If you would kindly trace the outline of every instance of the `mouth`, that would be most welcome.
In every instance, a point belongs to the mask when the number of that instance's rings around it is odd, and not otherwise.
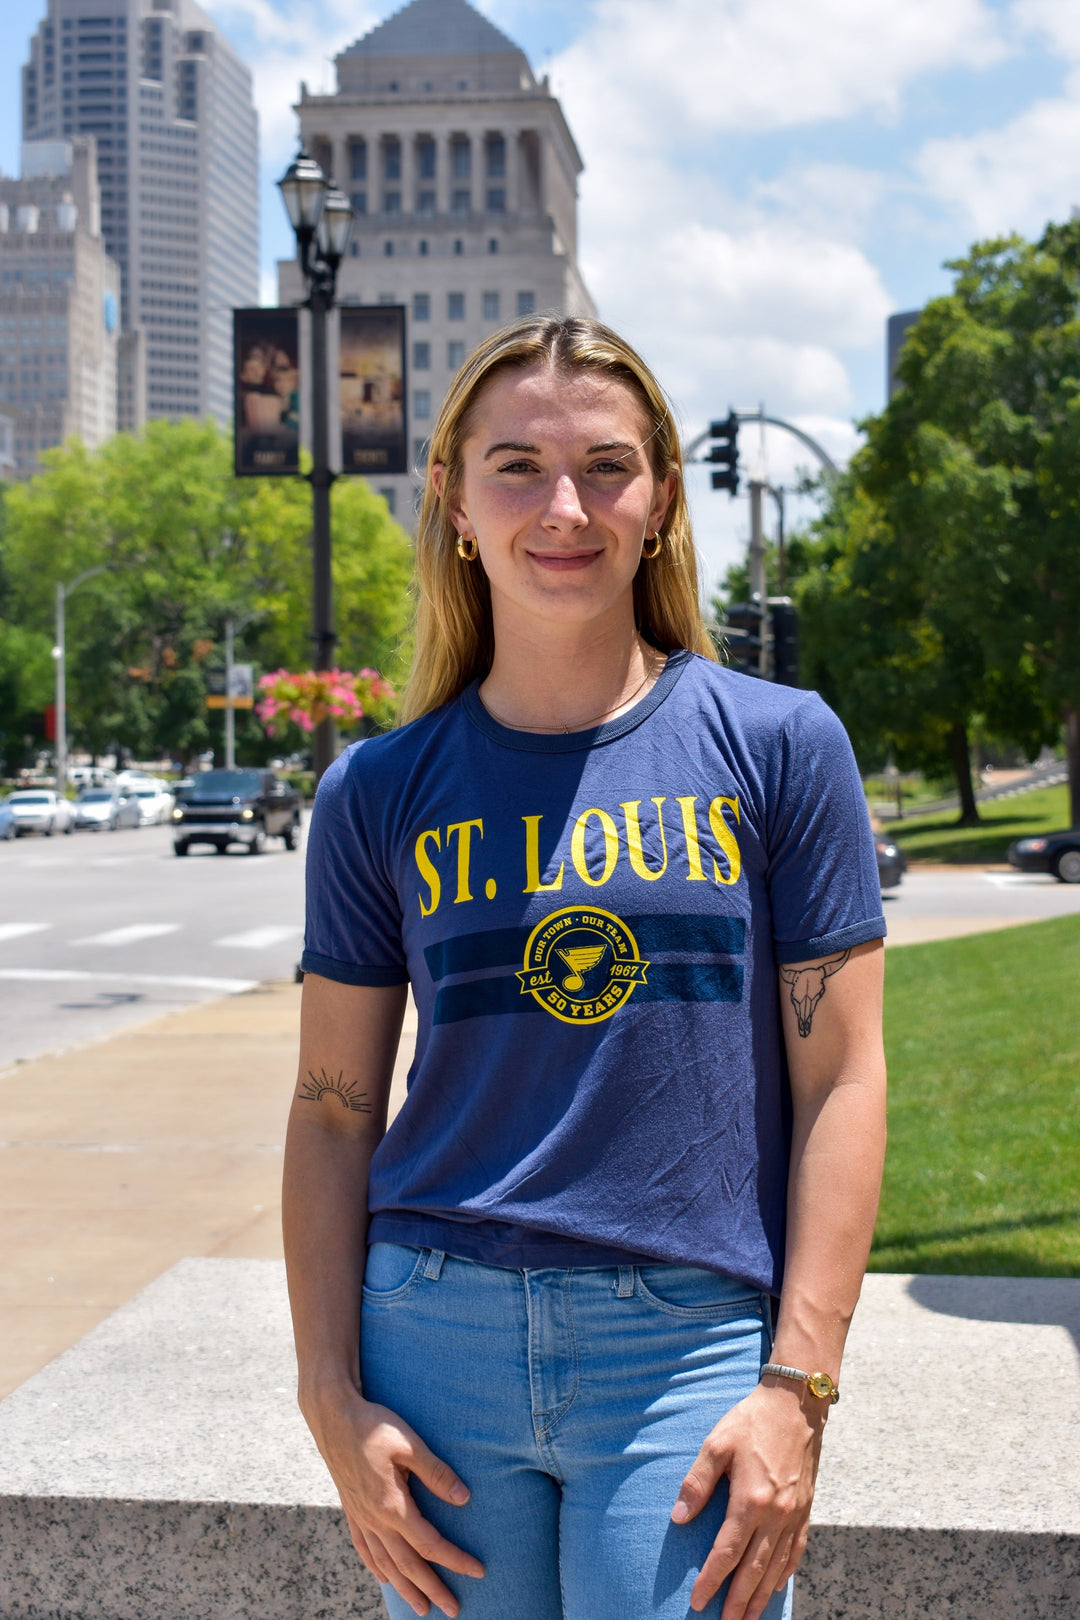
[[[540,567],[550,572],[571,572],[585,570],[602,555],[602,548],[589,548],[570,552],[562,551],[551,553],[528,552],[529,557]]]

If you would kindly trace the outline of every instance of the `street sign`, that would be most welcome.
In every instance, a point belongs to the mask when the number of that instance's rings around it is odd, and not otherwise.
[[[250,664],[233,664],[231,674],[231,706],[226,693],[227,682],[225,667],[207,668],[205,675],[207,689],[206,706],[211,709],[224,709],[230,706],[234,709],[251,709],[254,703],[254,666]]]

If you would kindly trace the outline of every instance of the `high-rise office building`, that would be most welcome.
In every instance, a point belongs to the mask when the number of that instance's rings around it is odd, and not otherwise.
[[[52,0],[31,42],[29,61],[23,70],[23,131],[25,140],[59,139],[90,133],[97,139],[103,233],[110,254],[121,266],[124,337],[119,426],[134,427],[143,391],[146,415],[176,419],[209,414],[224,424],[232,414],[231,308],[258,301],[257,126],[249,71],[194,0]]]
[[[101,231],[94,138],[86,137],[23,144],[21,179],[0,178],[0,400],[10,413],[10,451],[14,476],[27,477],[39,468],[40,452],[76,435],[91,450],[115,433],[117,424],[117,356],[120,309],[120,267],[108,256]]]
[[[483,336],[514,317],[537,310],[592,315],[595,310],[577,264],[576,189],[582,163],[568,125],[546,79],[537,81],[523,51],[464,0],[414,0],[336,57],[337,93],[312,96],[303,85],[298,108],[302,143],[350,197],[356,218],[350,253],[338,276],[341,303],[401,303],[407,306],[410,448],[415,467],[423,462],[427,436],[450,379]],[[417,478],[379,479],[378,484],[404,520],[410,519]],[[302,297],[298,269],[289,261],[279,268],[280,302],[291,303]]]

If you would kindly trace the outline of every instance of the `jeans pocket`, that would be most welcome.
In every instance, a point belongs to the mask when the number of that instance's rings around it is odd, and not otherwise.
[[[746,1317],[760,1320],[762,1312],[761,1294],[736,1279],[698,1267],[658,1264],[636,1267],[635,1293],[649,1305],[669,1315],[691,1320],[726,1320]]]
[[[371,1304],[395,1301],[407,1297],[418,1284],[423,1274],[428,1250],[393,1243],[375,1242],[368,1249],[363,1286],[363,1299]]]

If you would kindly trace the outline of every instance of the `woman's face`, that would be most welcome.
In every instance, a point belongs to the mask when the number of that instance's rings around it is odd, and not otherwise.
[[[475,537],[490,586],[497,630],[517,614],[569,624],[583,624],[632,609],[632,587],[644,539],[657,530],[673,493],[673,479],[656,480],[648,454],[652,428],[638,399],[627,385],[590,371],[563,376],[546,364],[495,376],[478,396],[463,449],[463,477],[450,512],[460,533]],[[443,468],[433,469],[439,488]]]

